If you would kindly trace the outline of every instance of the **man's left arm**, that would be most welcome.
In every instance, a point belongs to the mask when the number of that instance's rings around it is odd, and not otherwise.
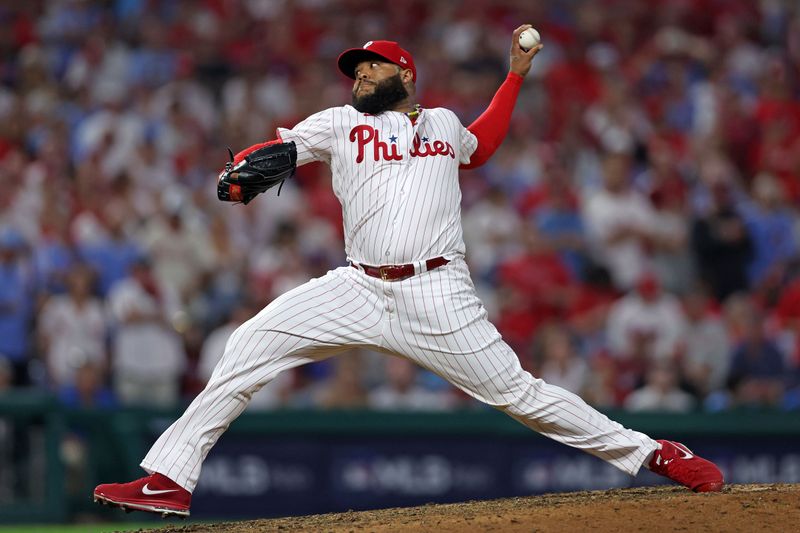
[[[466,129],[476,137],[478,143],[477,147],[469,158],[469,162],[461,165],[460,168],[465,169],[475,168],[485,163],[493,154],[501,144],[507,132],[515,103],[524,78],[530,70],[533,57],[544,47],[541,43],[527,51],[523,50],[519,44],[519,36],[522,32],[531,27],[528,23],[517,28],[513,33],[510,54],[510,68],[507,77],[496,93],[487,109],[470,125]]]

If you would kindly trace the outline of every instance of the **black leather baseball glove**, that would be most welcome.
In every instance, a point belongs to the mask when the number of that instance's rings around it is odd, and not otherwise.
[[[258,195],[277,185],[282,185],[284,180],[293,176],[296,169],[297,154],[296,147],[294,142],[271,144],[255,150],[247,155],[238,163],[234,163],[233,153],[228,149],[231,161],[226,164],[225,169],[219,174],[217,191],[219,200],[247,204]]]

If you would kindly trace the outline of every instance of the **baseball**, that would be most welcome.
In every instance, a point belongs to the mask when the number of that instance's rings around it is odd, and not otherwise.
[[[519,42],[520,46],[523,50],[527,51],[534,47],[540,43],[540,35],[538,31],[533,28],[528,28],[522,32],[519,36]]]

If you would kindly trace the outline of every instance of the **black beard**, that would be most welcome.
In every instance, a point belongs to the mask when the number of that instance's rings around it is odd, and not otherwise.
[[[399,74],[381,81],[377,83],[372,93],[359,97],[354,90],[352,97],[352,106],[360,112],[375,115],[379,114],[389,109],[408,97],[408,93],[403,84]]]

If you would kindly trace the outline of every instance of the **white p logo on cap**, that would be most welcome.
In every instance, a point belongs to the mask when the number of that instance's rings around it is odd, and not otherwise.
[[[367,48],[373,44],[373,41],[367,41],[363,46],[363,48]]]

